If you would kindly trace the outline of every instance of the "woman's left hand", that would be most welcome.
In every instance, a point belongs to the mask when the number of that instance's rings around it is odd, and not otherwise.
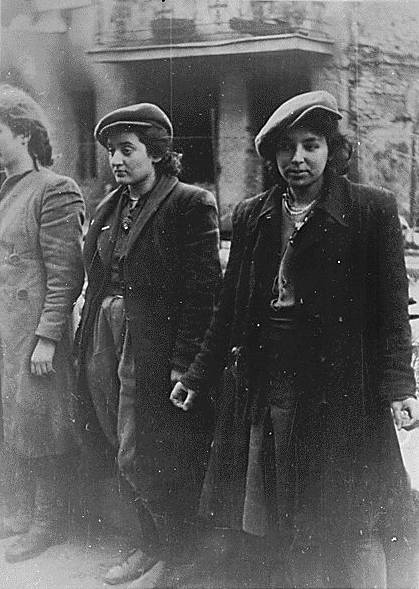
[[[170,377],[172,385],[175,385],[181,378],[183,374],[183,373],[176,369],[172,369],[171,372]]]
[[[53,362],[56,346],[56,342],[52,340],[40,337],[31,356],[30,366],[31,374],[39,376],[48,376],[54,373]]]
[[[196,392],[186,388],[181,382],[177,382],[172,391],[170,395],[170,400],[174,406],[184,411],[188,411],[193,407],[196,396]]]
[[[401,401],[395,401],[391,403],[391,407],[395,424],[398,430],[404,429],[407,430],[411,430],[419,427],[419,398],[410,397]]]

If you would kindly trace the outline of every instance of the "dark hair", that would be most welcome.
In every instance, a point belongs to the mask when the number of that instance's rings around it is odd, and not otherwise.
[[[35,168],[38,169],[39,164],[43,166],[48,167],[53,164],[52,152],[44,114],[40,106],[27,94],[22,90],[7,84],[0,84],[0,120],[11,129],[13,135],[22,135],[29,138],[28,147],[28,151],[34,163]]]
[[[183,155],[172,150],[172,144],[170,139],[166,138],[156,138],[152,136],[153,130],[148,131],[132,128],[140,141],[145,145],[148,155],[163,158],[155,164],[156,173],[171,176],[179,176],[182,170],[181,160]]]
[[[346,175],[353,150],[352,145],[348,139],[339,131],[338,122],[335,118],[328,115],[320,115],[316,113],[307,116],[295,127],[307,128],[317,134],[325,137],[328,147],[329,154],[326,169],[339,176]],[[266,158],[267,167],[270,174],[277,178],[279,174],[275,156],[278,145],[282,137],[286,134],[287,129],[282,129],[275,132],[268,138],[268,143],[265,148],[270,157]]]

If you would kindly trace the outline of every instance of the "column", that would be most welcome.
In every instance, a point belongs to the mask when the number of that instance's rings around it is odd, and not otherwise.
[[[250,106],[245,71],[230,62],[230,67],[226,68],[224,73],[221,77],[218,110],[218,154],[219,174],[218,183],[221,221],[223,230],[228,230],[232,210],[237,203],[246,197],[256,193],[260,188],[260,165],[256,158],[253,143],[253,136],[250,130]]]

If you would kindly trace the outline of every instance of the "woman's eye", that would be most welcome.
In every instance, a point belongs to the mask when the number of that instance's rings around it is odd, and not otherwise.
[[[130,153],[133,151],[130,149],[123,149],[121,152],[122,154],[127,156],[131,154]]]
[[[278,151],[281,152],[288,152],[292,150],[293,148],[294,147],[290,144],[282,144],[284,145],[280,145]]]

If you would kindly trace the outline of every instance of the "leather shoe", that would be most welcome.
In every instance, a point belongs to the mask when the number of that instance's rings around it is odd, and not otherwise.
[[[127,589],[162,589],[168,585],[164,581],[166,570],[165,561],[160,560],[155,563],[153,567],[151,568],[140,577],[136,579],[128,585]]]
[[[31,527],[27,533],[20,537],[6,549],[5,556],[6,561],[10,563],[14,563],[26,560],[37,556],[46,550],[51,546],[64,542],[64,537],[51,529],[38,527]]]
[[[148,555],[139,549],[136,549],[121,563],[110,568],[103,579],[105,583],[112,585],[122,584],[142,576],[157,563],[157,558],[153,556]]]

